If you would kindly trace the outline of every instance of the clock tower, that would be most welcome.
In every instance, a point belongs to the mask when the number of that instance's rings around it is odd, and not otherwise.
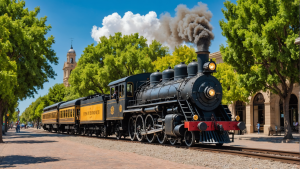
[[[72,46],[71,44],[71,47],[68,52],[67,55],[67,62],[64,63],[63,70],[64,74],[63,83],[66,87],[69,87],[70,86],[68,80],[70,75],[72,71],[77,65],[76,61],[75,58],[76,60],[76,55],[75,51]]]

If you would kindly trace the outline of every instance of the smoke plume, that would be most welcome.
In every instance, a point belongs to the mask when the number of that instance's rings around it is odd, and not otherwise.
[[[178,5],[176,9],[175,8],[176,13],[175,17],[171,17],[169,13],[162,14],[158,20],[156,13],[152,11],[145,15],[135,14],[131,12],[126,12],[123,18],[118,14],[114,13],[104,18],[102,23],[103,27],[96,28],[98,26],[93,26],[92,32],[92,36],[94,40],[99,41],[99,37],[112,35],[116,32],[122,32],[122,34],[130,34],[138,32],[142,36],[148,39],[148,43],[150,43],[155,39],[162,43],[167,45],[172,49],[182,44],[183,42],[188,43],[192,43],[196,45],[199,51],[208,51],[211,41],[214,37],[212,31],[213,27],[210,23],[210,21],[212,14],[208,9],[207,5],[200,2],[199,1],[198,5],[191,9],[189,9],[184,5]]]
[[[159,28],[155,33],[155,38],[161,42],[166,42],[169,46],[174,47],[179,45],[184,42],[188,43],[190,42],[196,45],[198,50],[204,51],[208,51],[211,41],[214,37],[212,30],[212,24],[211,26],[210,21],[212,14],[208,9],[206,4],[199,2],[198,5],[191,9],[189,9],[184,5],[178,5],[175,10],[177,15],[173,18],[167,13],[161,16],[160,22],[161,24]]]

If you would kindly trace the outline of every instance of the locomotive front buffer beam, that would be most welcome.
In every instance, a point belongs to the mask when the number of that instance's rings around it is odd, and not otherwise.
[[[184,128],[187,128],[189,132],[190,131],[221,131],[238,130],[244,130],[246,127],[244,122],[232,121],[186,121],[184,124]]]

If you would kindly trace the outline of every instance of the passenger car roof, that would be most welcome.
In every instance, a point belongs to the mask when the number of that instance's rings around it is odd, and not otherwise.
[[[59,106],[60,109],[63,108],[74,106],[76,105],[80,105],[81,101],[82,100],[86,97],[83,97],[73,100],[63,103]]]
[[[59,102],[57,103],[56,103],[52,105],[48,106],[43,109],[43,111],[54,109],[58,109],[58,106],[63,103],[65,102]]]

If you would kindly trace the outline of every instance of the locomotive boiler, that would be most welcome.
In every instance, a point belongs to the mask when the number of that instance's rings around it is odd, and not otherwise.
[[[197,53],[198,63],[194,61],[187,65],[182,62],[174,67],[174,70],[170,68],[162,72],[157,71],[150,75],[150,82],[143,84],[136,93],[135,101],[135,105],[128,107],[130,112],[130,108],[138,108],[133,110],[137,113],[141,113],[145,116],[144,120],[141,116],[135,120],[135,132],[137,139],[141,141],[146,137],[149,142],[153,142],[155,135],[159,142],[164,143],[167,139],[172,144],[185,142],[187,146],[192,146],[196,142],[221,145],[230,142],[228,130],[243,130],[246,125],[242,122],[235,122],[231,121],[230,114],[226,106],[221,105],[222,95],[222,88],[220,82],[211,74],[216,72],[216,64],[211,59],[209,62],[209,52],[201,51]]]

